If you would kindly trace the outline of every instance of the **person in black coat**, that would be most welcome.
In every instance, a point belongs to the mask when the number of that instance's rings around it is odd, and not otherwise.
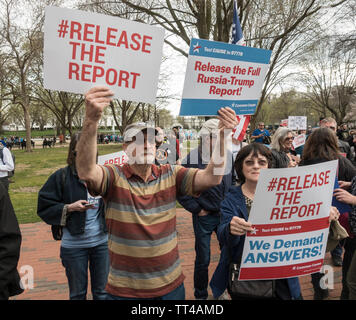
[[[306,142],[303,152],[301,161],[299,165],[301,166],[310,165],[327,161],[336,160],[339,162],[337,175],[338,181],[343,181],[350,182],[356,174],[356,169],[350,160],[340,154],[337,138],[333,131],[325,127],[317,129],[311,134]],[[320,283],[320,279],[325,275],[322,273],[314,273],[312,276],[312,282],[314,289],[314,300],[320,300],[325,299],[328,295],[328,289],[321,288]],[[341,263],[343,268],[343,287],[341,297],[348,295],[345,279],[349,263],[349,261],[345,260],[345,256],[348,256],[349,247],[348,244],[349,240],[346,239],[344,259]],[[331,253],[333,259],[334,259],[333,255],[335,250],[334,249]],[[342,247],[340,247],[340,248],[342,252]]]
[[[20,229],[8,192],[2,184],[0,184],[0,300],[7,300],[12,296],[21,294],[24,291],[21,285],[20,278],[17,268],[20,252],[21,241],[22,239]]]
[[[204,300],[208,298],[208,290],[210,255],[211,255],[210,246],[211,239],[213,232],[217,233],[217,228],[220,223],[220,204],[230,188],[235,182],[234,169],[230,167],[224,176],[221,183],[202,192],[199,197],[181,196],[177,198],[178,202],[188,211],[192,213],[193,228],[195,236],[195,249],[196,255],[194,269],[194,295],[196,299]],[[215,142],[219,121],[218,119],[210,119],[204,123],[199,133],[200,138],[198,147],[192,150],[182,162],[184,167],[193,168],[204,169],[210,160]],[[230,156],[232,161],[232,154]]]

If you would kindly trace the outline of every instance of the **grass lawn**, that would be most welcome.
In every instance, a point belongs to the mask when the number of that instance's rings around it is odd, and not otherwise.
[[[13,148],[13,152],[16,158],[15,171],[15,175],[10,179],[15,183],[10,183],[10,188],[9,192],[19,223],[29,223],[41,221],[41,220],[37,215],[37,206],[38,192],[42,186],[47,180],[50,175],[60,168],[66,166],[66,161],[69,145],[68,143],[63,147],[49,148],[43,149],[38,147],[30,153]],[[123,146],[120,144],[111,144],[107,145],[99,145],[98,148],[99,155],[109,154],[121,150]]]

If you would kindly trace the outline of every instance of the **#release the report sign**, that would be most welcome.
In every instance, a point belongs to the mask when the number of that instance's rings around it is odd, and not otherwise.
[[[329,229],[329,217],[338,161],[334,160],[314,165],[283,169],[273,169],[261,170],[249,219],[253,226],[254,231],[246,235],[244,246],[241,266],[239,280],[256,280],[289,278],[319,272],[323,264]]]
[[[140,102],[155,103],[158,79],[163,47],[164,29],[115,17],[100,14],[54,7],[47,7],[45,14],[44,43],[44,87],[47,89],[64,91],[82,94],[94,86],[104,85],[112,90],[116,98]]]

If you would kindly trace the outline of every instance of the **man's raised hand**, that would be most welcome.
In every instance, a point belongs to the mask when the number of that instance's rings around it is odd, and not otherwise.
[[[109,88],[101,86],[97,86],[99,87],[94,87],[89,90],[85,95],[86,114],[86,118],[92,121],[98,122],[102,115],[104,108],[109,105],[112,100],[113,92]]]

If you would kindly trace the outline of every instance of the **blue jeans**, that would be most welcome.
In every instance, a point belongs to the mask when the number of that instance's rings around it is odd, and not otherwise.
[[[169,293],[160,297],[150,298],[134,298],[124,297],[112,295],[108,293],[107,296],[107,300],[185,300],[185,290],[183,282],[181,285]]]
[[[62,260],[62,263],[65,268],[66,274],[68,281],[70,296],[70,300],[86,300],[88,283],[88,265],[89,265],[91,284],[91,289],[93,300],[105,300],[107,293],[105,289],[107,281],[109,269],[109,258],[107,242],[106,242],[97,246],[89,248],[68,248],[60,247],[60,256]]]
[[[213,215],[199,216],[195,213],[193,216],[193,225],[195,236],[195,249],[196,255],[194,271],[194,295],[196,299],[207,299],[208,295],[208,290],[207,292],[209,278],[208,275],[208,270],[210,262],[210,256],[211,254],[210,245],[212,233],[217,230],[217,228],[220,222],[220,215]]]

